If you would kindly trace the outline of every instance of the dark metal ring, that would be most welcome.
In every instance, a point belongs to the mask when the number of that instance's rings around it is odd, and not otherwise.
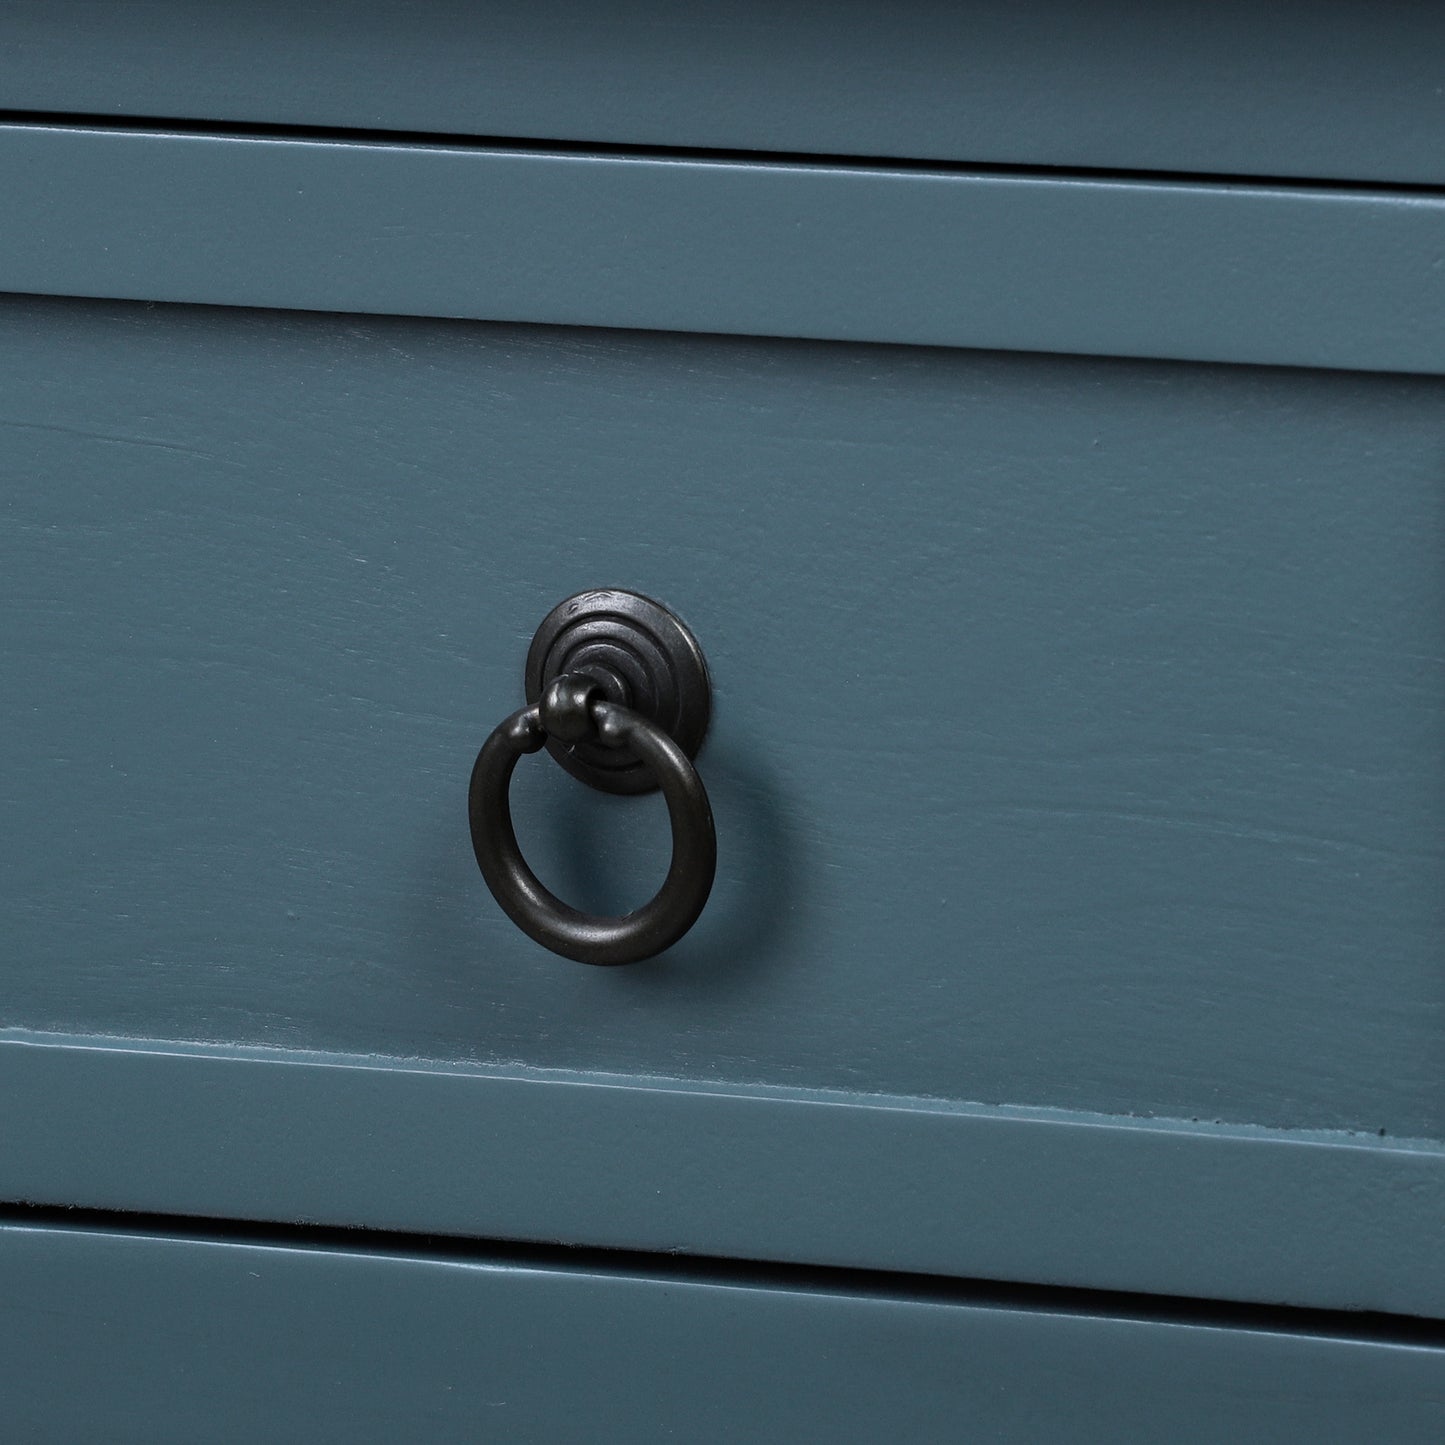
[[[468,804],[471,839],[480,871],[497,901],[510,918],[537,943],[569,959],[588,964],[615,965],[645,960],[671,946],[693,926],[708,899],[716,869],[716,838],[710,805],[704,786],[686,753],[661,728],[630,708],[609,701],[596,679],[569,673],[551,682],[540,702],[513,713],[492,732],[480,750],[471,775]],[[525,861],[516,838],[509,806],[510,778],[521,756],[541,750],[550,738],[569,744],[592,740],[608,747],[630,749],[656,776],[668,808],[673,837],[672,859],[662,888],[647,904],[623,917],[585,914],[561,901],[540,882]]]

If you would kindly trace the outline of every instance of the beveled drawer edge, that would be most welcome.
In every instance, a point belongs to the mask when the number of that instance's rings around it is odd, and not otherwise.
[[[1445,1263],[1437,1246],[1445,1199],[1445,1146],[1435,1143],[818,1093],[305,1054],[283,1051],[52,1035],[0,1030],[0,1200],[570,1243],[1271,1303],[1445,1317]]]
[[[36,294],[1389,371],[1445,372],[1445,194],[1259,183],[1192,183],[507,148],[13,123],[0,125],[0,290]]]

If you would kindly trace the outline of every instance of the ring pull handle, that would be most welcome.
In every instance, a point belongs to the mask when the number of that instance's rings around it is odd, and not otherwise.
[[[708,795],[690,758],[706,730],[711,695],[704,661],[692,635],[662,605],[632,593],[611,590],[579,594],[557,607],[540,628],[529,654],[526,683],[531,702],[498,725],[483,744],[471,774],[468,808],[472,844],[482,876],[505,913],[534,941],[569,959],[588,964],[615,965],[648,959],[674,944],[695,924],[710,894],[716,867],[716,837]],[[555,896],[531,871],[517,842],[509,804],[510,779],[520,758],[546,746],[578,777],[610,791],[640,792],[660,785],[672,827],[672,856],[666,879],[657,894],[638,910],[618,918],[581,912]]]

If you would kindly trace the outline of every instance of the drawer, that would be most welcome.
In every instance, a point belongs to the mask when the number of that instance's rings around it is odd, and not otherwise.
[[[1426,378],[9,297],[0,312],[5,393],[0,728],[10,1097],[0,1197],[377,1225],[1438,1313],[1445,1302],[1435,1238],[1442,1196],[1445,611],[1441,568],[1445,382]],[[712,666],[716,716],[699,764],[718,821],[718,884],[698,926],[664,958],[615,970],[572,965],[529,943],[487,896],[467,842],[466,779],[481,739],[517,705],[530,632],[556,601],[599,583],[662,597],[695,629]],[[512,799],[525,848],[543,877],[579,907],[624,911],[654,890],[669,846],[660,802],[594,795],[542,756],[519,768]]]
[[[0,7],[0,95],[7,110],[702,148],[1128,170],[1440,183],[1445,177],[1445,111],[1439,88],[1445,21],[1434,5],[1371,6],[1339,0],[1270,7],[1231,0],[1210,7],[1207,22],[1183,0],[1143,7],[1126,0],[988,0],[900,7],[869,0],[747,0],[681,8],[656,0],[598,7],[573,0],[534,4],[433,0],[422,16],[369,0],[269,0],[223,9],[181,0],[155,0],[143,7],[11,0]]]
[[[690,1273],[661,1262],[495,1258],[430,1250],[411,1240],[382,1246],[192,1237],[162,1231],[115,1233],[11,1224],[0,1230],[0,1342],[8,1429],[16,1439],[83,1441],[373,1440],[624,1441],[1104,1441],[1436,1442],[1445,1423],[1445,1354],[1433,1332],[1343,1334],[1338,1321],[1267,1319],[1247,1326],[1144,1307],[998,1298],[795,1275],[778,1280]]]

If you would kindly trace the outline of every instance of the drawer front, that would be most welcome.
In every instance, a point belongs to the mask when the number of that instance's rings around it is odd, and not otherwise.
[[[600,8],[575,0],[528,5],[433,0],[422,17],[370,0],[263,0],[226,10],[169,0],[138,7],[11,0],[0,6],[0,92],[9,111],[263,123],[719,149],[900,157],[1065,167],[1439,183],[1445,179],[1445,115],[1438,84],[1445,20],[1431,4],[1372,7],[1332,0],[1270,8],[1233,0],[1211,6],[1207,24],[1182,0],[1142,7],[1127,0],[1012,0],[901,7],[863,0],[731,0],[725,11],[645,0]]]
[[[9,1226],[1,1229],[0,1384],[12,1439],[121,1442],[455,1440],[579,1442],[710,1440],[1108,1442],[1117,1440],[1434,1443],[1445,1428],[1445,1350],[1407,1338],[1356,1339],[1273,1322],[1265,1329],[960,1299],[815,1282],[718,1281],[595,1265],[570,1268],[432,1254]]]
[[[1423,380],[11,300],[6,306],[5,873],[12,912],[8,1020],[31,1027],[605,1070],[1440,1137],[1445,795],[1441,495],[1445,386]],[[668,960],[615,973],[568,966],[530,944],[495,908],[476,874],[465,827],[466,777],[479,742],[521,699],[526,640],[552,603],[587,585],[628,585],[672,604],[702,639],[715,676],[717,718],[701,762],[720,827],[720,881],[703,921]],[[518,771],[513,802],[526,847],[561,894],[592,909],[626,909],[654,890],[668,846],[661,802],[601,797],[537,760]]]
[[[3,757],[6,1023],[34,1030],[237,1043],[433,1061],[819,1091],[847,1104],[921,1099],[1353,1134],[1354,1144],[1441,1139],[1445,757],[1441,749],[1443,384],[1425,379],[13,299],[4,305]],[[530,630],[562,596],[603,583],[663,597],[695,628],[713,667],[717,716],[700,762],[719,825],[720,877],[702,922],[668,957],[621,970],[590,970],[545,954],[503,918],[478,879],[465,831],[465,780],[481,738],[518,704]],[[543,877],[579,907],[625,910],[657,886],[668,844],[661,804],[592,795],[542,757],[520,768],[512,796],[524,845]]]

